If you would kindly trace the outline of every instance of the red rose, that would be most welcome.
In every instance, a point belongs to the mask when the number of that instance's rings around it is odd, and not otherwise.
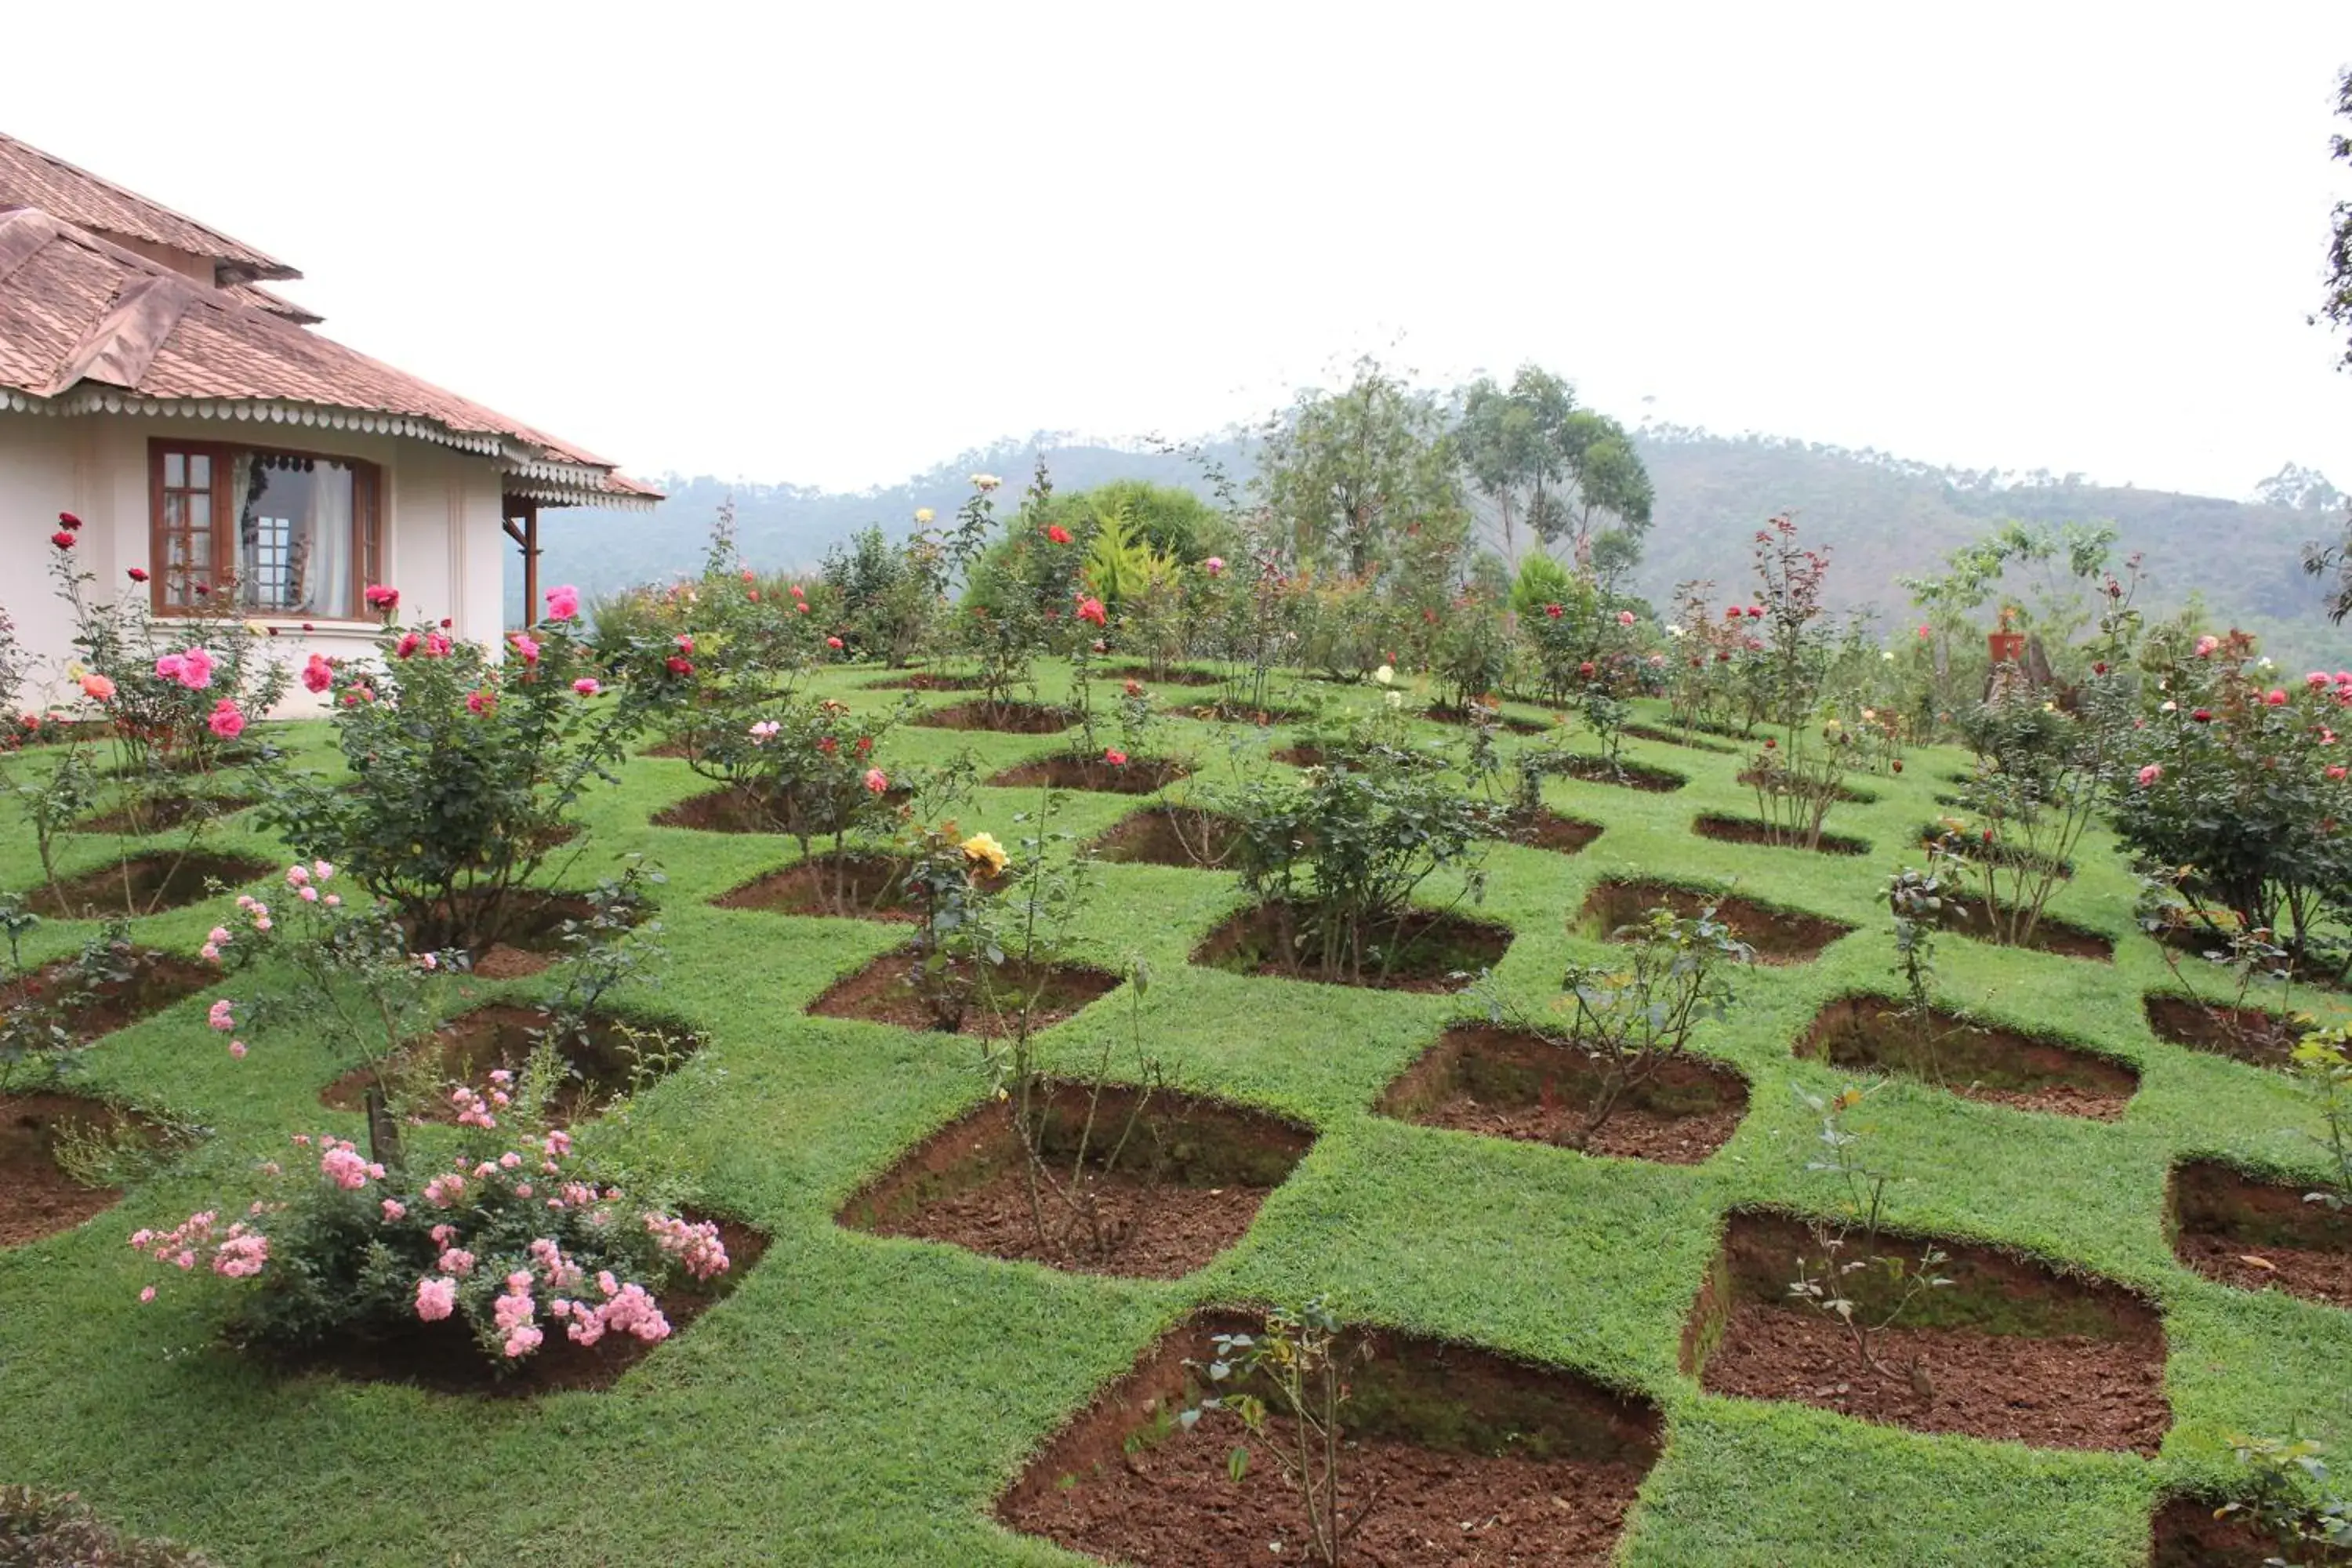
[[[1061,524],[1050,524],[1045,531],[1045,537],[1054,544],[1068,544],[1072,542],[1072,536]]]
[[[62,552],[71,550],[77,542],[75,532],[60,529],[50,536],[50,542],[54,547]]]
[[[1559,618],[1564,615],[1563,605],[1554,603],[1545,605],[1544,612],[1548,618]]]
[[[127,568],[127,575],[131,582],[135,584],[148,582],[149,574],[144,569],[137,567]]]
[[[1075,611],[1078,618],[1100,626],[1107,625],[1107,614],[1103,605],[1098,599],[1089,596],[1082,599]]]
[[[691,676],[694,671],[694,665],[683,657],[672,656],[666,660],[666,667],[671,674],[681,677]]]
[[[61,510],[58,515],[58,521],[61,530],[68,531],[78,531],[83,525],[82,520],[70,511]]]
[[[2212,716],[2210,710],[2203,708],[2200,708],[2193,710],[2191,716],[2194,721],[2200,723],[2210,722]]]
[[[826,639],[826,646],[831,649],[838,650],[844,647],[844,641],[839,636],[829,636]]]
[[[829,756],[836,754],[838,747],[837,740],[831,736],[822,736],[816,742],[816,749],[823,754]]]
[[[1596,667],[1593,662],[1589,660],[1581,663],[1579,669],[1580,675],[1589,679],[1594,675]]]

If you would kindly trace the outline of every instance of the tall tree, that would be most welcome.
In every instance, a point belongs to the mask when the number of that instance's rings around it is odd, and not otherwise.
[[[1452,437],[1434,398],[1409,387],[1370,358],[1358,362],[1350,384],[1343,392],[1306,391],[1267,430],[1255,486],[1302,564],[1335,566],[1359,576],[1370,574],[1408,532],[1423,542],[1466,533],[1467,517]]]
[[[1604,533],[1618,535],[1606,553],[1614,563],[1638,558],[1640,536],[1649,528],[1654,496],[1650,480],[1622,426],[1606,416],[1577,406],[1572,385],[1538,366],[1522,366],[1507,390],[1487,377],[1472,384],[1462,395],[1463,417],[1457,437],[1465,471],[1473,484],[1496,506],[1502,524],[1506,554],[1516,560],[1517,523],[1524,521],[1548,544],[1565,541],[1578,562],[1591,564],[1596,539]]]
[[[2352,200],[2340,200],[2332,207],[2332,237],[2327,254],[2326,293],[2318,315],[2348,338],[2338,369],[2352,369]],[[2344,537],[2332,546],[2315,541],[2305,547],[2304,564],[2309,574],[2333,579],[2328,591],[2328,616],[2340,625],[2352,611],[2352,520],[2348,518]],[[2352,68],[2347,68],[2339,79],[2336,114],[2352,122]],[[2352,165],[2352,136],[2339,132],[2331,137],[2331,157],[2336,161]]]

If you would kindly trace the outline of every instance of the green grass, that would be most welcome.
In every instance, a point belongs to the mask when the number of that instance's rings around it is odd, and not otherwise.
[[[1497,847],[1479,914],[1517,932],[1494,978],[1521,1005],[1546,1006],[1567,963],[1597,952],[1570,925],[1594,882],[1639,877],[1717,885],[1856,926],[1815,963],[1744,974],[1737,1008],[1696,1041],[1751,1079],[1750,1112],[1727,1147],[1693,1169],[1610,1160],[1406,1125],[1370,1113],[1381,1088],[1476,1001],[1240,976],[1186,964],[1189,949],[1239,904],[1232,876],[1138,865],[1100,868],[1083,957],[1151,965],[1143,1026],[1182,1084],[1305,1120],[1321,1138],[1244,1241],[1201,1275],[1168,1284],[1078,1277],[834,1226],[838,1204],[983,1092],[972,1041],[803,1015],[825,986],[906,938],[903,927],[711,909],[707,900],[791,859],[784,840],[649,827],[660,808],[709,786],[678,761],[642,760],[590,804],[574,886],[639,849],[661,862],[669,968],[636,1003],[704,1029],[709,1046],[592,1139],[609,1152],[676,1163],[712,1205],[772,1232],[773,1247],[731,1296],[608,1392],[494,1403],[269,1374],[207,1346],[208,1321],[171,1296],[142,1309],[127,1232],[225,1196],[294,1129],[359,1131],[315,1096],[351,1059],[323,1041],[265,1035],[233,1063],[194,997],[89,1051],[86,1088],[194,1118],[212,1137],[96,1221],[0,1258],[0,1479],[78,1490],[110,1518],[236,1563],[1071,1563],[1077,1559],[993,1524],[990,1501],[1055,1426],[1196,1304],[1332,1291],[1349,1314],[1556,1362],[1657,1401],[1670,1431],[1620,1556],[1626,1565],[2136,1564],[2157,1497],[2229,1476],[2228,1435],[2248,1429],[2352,1438],[2352,1313],[2210,1285],[2176,1264],[2163,1233],[2164,1173],[2177,1158],[2214,1153],[2282,1171],[2315,1172],[2310,1117],[2284,1080],[2152,1037],[2138,1000],[2169,976],[2130,918],[2134,883],[2095,834],[2052,912],[2116,938],[2113,965],[1945,940],[1938,1004],[2072,1040],[2137,1067],[2142,1088],[2117,1123],[2022,1114],[1898,1080],[1869,1102],[1873,1138],[1899,1164],[1893,1222],[2021,1249],[2124,1281],[2162,1306],[2175,1426],[2158,1458],[2046,1451],[1874,1426],[1805,1407],[1711,1397],[1677,1369],[1677,1342],[1727,1210],[1757,1203],[1822,1206],[1830,1196],[1802,1167],[1817,1129],[1791,1093],[1845,1081],[1790,1049],[1823,1003],[1857,990],[1890,991],[1894,944],[1879,892],[1960,755],[1927,752],[1829,824],[1874,846],[1857,858],[1717,843],[1689,831],[1701,813],[1751,814],[1735,757],[1632,740],[1625,754],[1693,781],[1671,795],[1555,779],[1547,804],[1607,828],[1580,856]],[[899,729],[886,767],[974,748],[991,770],[1055,750],[1064,740]],[[1131,1027],[1123,989],[1046,1037],[1056,1059],[1078,1059]],[[1276,742],[1185,722],[1152,749],[1194,751],[1210,779]],[[142,939],[192,953],[217,911],[208,905],[139,921]],[[1010,838],[1034,795],[983,789],[964,822]],[[1091,836],[1149,801],[1078,795],[1062,825]],[[0,887],[37,881],[32,848],[12,826],[0,848]],[[89,928],[49,924],[35,935],[40,954],[71,951]],[[273,853],[240,816],[209,847]],[[881,708],[860,670],[827,677],[826,689]],[[75,841],[69,869],[102,861],[109,840]]]

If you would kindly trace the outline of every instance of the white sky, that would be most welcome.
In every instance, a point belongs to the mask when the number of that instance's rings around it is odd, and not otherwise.
[[[893,481],[970,446],[1040,428],[1190,436],[1265,412],[1357,351],[1379,348],[1433,382],[1533,359],[1570,376],[1605,411],[1881,448],[1920,458],[2239,495],[2288,458],[2352,484],[2352,378],[2331,370],[2342,343],[2312,326],[2330,205],[2352,182],[2326,155],[2335,72],[2352,57],[2352,11],[2332,3],[1900,5],[252,5],[197,19],[184,5],[17,6],[4,24],[10,56],[0,128],[289,259],[331,335],[649,473],[672,470],[850,488]]]

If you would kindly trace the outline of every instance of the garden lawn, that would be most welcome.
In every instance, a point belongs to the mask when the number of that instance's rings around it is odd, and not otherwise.
[[[2123,1282],[2161,1307],[2173,1426],[2157,1458],[1919,1436],[1801,1405],[1711,1396],[1678,1369],[1678,1344],[1727,1211],[1749,1205],[1828,1209],[1837,1194],[1806,1166],[1820,1129],[1796,1091],[1833,1092],[1851,1076],[1790,1050],[1825,1003],[1860,991],[1894,994],[1894,942],[1881,893],[1963,753],[1915,751],[1904,775],[1854,778],[1875,800],[1835,808],[1828,826],[1872,845],[1856,858],[1717,842],[1691,831],[1701,814],[1753,815],[1737,756],[1631,740],[1626,758],[1687,776],[1671,795],[1553,780],[1546,804],[1605,831],[1579,855],[1496,847],[1477,911],[1517,933],[1492,981],[1521,1007],[1549,1007],[1567,964],[1601,951],[1570,929],[1597,882],[1636,878],[1719,889],[1856,927],[1814,962],[1742,972],[1731,1016],[1702,1026],[1694,1047],[1747,1075],[1750,1109],[1729,1145],[1696,1167],[1643,1163],[1410,1125],[1372,1112],[1382,1089],[1453,1022],[1485,1017],[1483,1000],[1257,979],[1187,964],[1189,951],[1240,903],[1232,875],[1135,864],[1097,868],[1082,956],[1112,970],[1149,964],[1147,995],[1121,987],[1045,1037],[1050,1058],[1076,1064],[1139,1028],[1181,1084],[1311,1123],[1320,1139],[1240,1244],[1197,1275],[1168,1283],[1081,1276],[840,1228],[832,1216],[849,1195],[985,1093],[974,1040],[803,1015],[812,998],[909,935],[905,926],[712,908],[710,900],[794,858],[788,840],[649,826],[661,810],[709,786],[679,760],[639,759],[586,805],[587,832],[556,858],[549,879],[580,888],[640,850],[660,863],[666,969],[623,1005],[694,1026],[709,1042],[687,1066],[582,1136],[584,1148],[683,1168],[704,1205],[769,1231],[773,1244],[731,1294],[605,1392],[492,1401],[275,1373],[213,1348],[193,1290],[137,1301],[151,1276],[124,1237],[207,1204],[241,1205],[247,1173],[297,1130],[360,1136],[358,1118],[320,1110],[318,1090],[356,1060],[320,1040],[260,1034],[241,1063],[205,1026],[208,992],[100,1041],[74,1088],[191,1119],[210,1136],[81,1227],[0,1255],[0,1479],[75,1489],[118,1524],[183,1539],[229,1563],[1066,1563],[1080,1560],[996,1524],[992,1501],[1061,1424],[1194,1307],[1331,1294],[1346,1314],[1558,1363],[1657,1403],[1668,1433],[1619,1554],[1628,1566],[2138,1564],[2158,1499],[2231,1478],[2230,1435],[2246,1430],[2352,1440],[2352,1313],[2210,1283],[2175,1262],[2163,1223],[2167,1170],[2190,1155],[2315,1175],[2315,1122],[2284,1079],[2154,1038],[2140,1003],[2170,977],[2131,917],[2135,885],[2102,836],[2085,843],[2052,912],[2115,939],[2112,964],[1943,940],[1937,1004],[2073,1042],[2136,1068],[2140,1088],[2117,1121],[2024,1113],[1895,1079],[1862,1113],[1896,1225],[2008,1247]],[[973,749],[988,773],[1067,745],[1068,739],[901,727],[877,760],[887,768]],[[1180,802],[1292,735],[1175,721],[1153,748],[1200,762]],[[226,900],[138,921],[140,939],[192,955]],[[962,821],[1013,843],[1039,795],[983,788]],[[1090,838],[1150,800],[1074,793],[1055,826]],[[876,710],[896,701],[868,668],[827,674],[822,689]],[[0,847],[0,888],[39,880],[28,837],[11,826]],[[207,847],[278,857],[247,814],[230,818]],[[1376,694],[1303,682],[1281,700],[1370,707]],[[53,922],[35,933],[36,954],[71,952],[94,928]],[[110,839],[76,840],[69,869],[104,860]],[[279,738],[326,756],[324,730],[296,726]],[[530,994],[522,981],[478,984],[484,996]]]

